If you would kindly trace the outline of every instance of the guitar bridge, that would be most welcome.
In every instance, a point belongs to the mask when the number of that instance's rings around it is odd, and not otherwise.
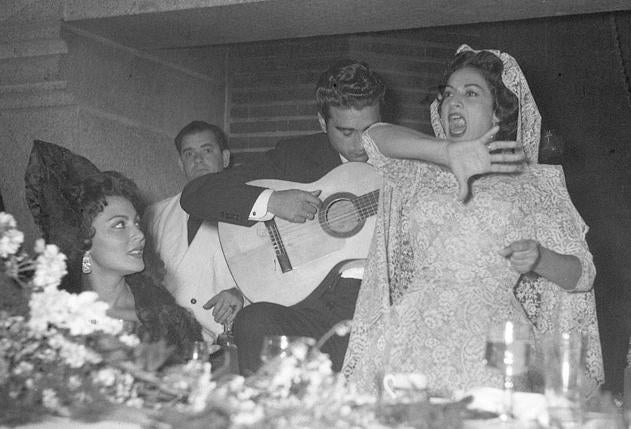
[[[272,244],[276,257],[282,272],[285,273],[293,269],[284,245],[282,238],[279,233],[277,225],[273,218],[272,219],[264,222]]]

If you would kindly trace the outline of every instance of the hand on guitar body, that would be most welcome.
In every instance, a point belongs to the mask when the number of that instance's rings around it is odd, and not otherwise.
[[[307,220],[313,220],[322,203],[318,197],[322,191],[318,190],[309,192],[296,189],[287,189],[289,190],[274,191],[271,195],[268,204],[268,212],[272,213],[276,216],[287,221],[295,223],[303,223]]]

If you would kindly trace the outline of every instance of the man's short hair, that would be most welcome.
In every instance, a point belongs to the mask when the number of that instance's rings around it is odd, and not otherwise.
[[[174,140],[178,153],[181,153],[182,142],[185,136],[199,133],[205,131],[210,131],[215,137],[221,151],[228,149],[227,136],[221,128],[213,124],[197,120],[191,122],[181,129]]]
[[[333,64],[320,76],[316,87],[315,96],[319,111],[324,119],[328,119],[331,106],[346,109],[353,108],[359,110],[365,107],[377,104],[382,107],[385,94],[385,84],[382,78],[376,73],[372,71],[366,63],[350,59],[342,59]]]

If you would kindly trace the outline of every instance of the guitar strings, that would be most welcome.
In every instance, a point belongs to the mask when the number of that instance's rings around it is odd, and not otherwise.
[[[356,205],[354,203],[352,207],[343,214],[327,218],[327,220],[321,223],[318,221],[317,226],[323,225],[328,226],[334,223],[347,220],[358,217],[357,214],[359,214],[359,217],[366,218],[376,207],[378,199],[373,196],[375,192],[363,195],[352,200],[353,201],[357,201],[361,199],[363,201]],[[287,234],[292,234],[296,230],[300,230],[307,225],[313,225],[315,220],[304,223],[293,223],[286,221],[284,221],[289,223],[284,227],[279,225],[278,228]],[[367,199],[370,201],[365,201]]]
[[[277,226],[278,231],[283,235],[283,240],[288,241],[302,238],[306,236],[310,235],[308,230],[325,226],[331,227],[332,224],[358,218],[360,221],[366,218],[370,215],[374,214],[378,200],[378,191],[374,191],[350,200],[353,206],[347,210],[343,214],[329,217],[323,222],[318,222],[318,216],[312,221],[308,221],[304,223],[294,223],[288,222],[284,227],[282,224]]]

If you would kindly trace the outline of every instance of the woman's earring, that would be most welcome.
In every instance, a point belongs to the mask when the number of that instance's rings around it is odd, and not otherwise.
[[[92,271],[92,262],[91,257],[89,252],[85,252],[85,253],[82,259],[82,272],[85,274],[90,274]]]

